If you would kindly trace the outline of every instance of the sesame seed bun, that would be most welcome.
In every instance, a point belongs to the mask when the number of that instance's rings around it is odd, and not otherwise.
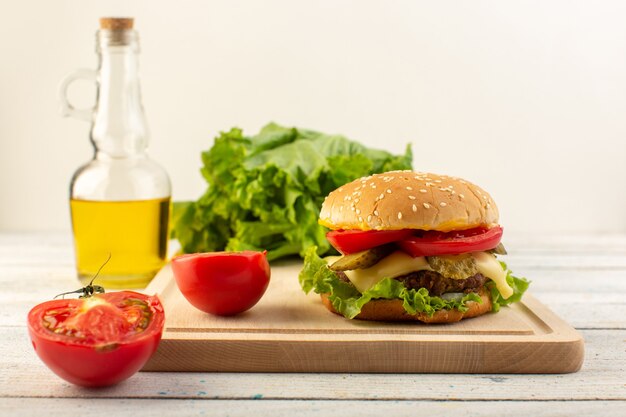
[[[481,299],[481,303],[471,301],[466,304],[468,310],[464,313],[456,309],[450,310],[438,310],[431,317],[424,313],[418,313],[414,315],[409,314],[403,307],[403,301],[399,299],[375,299],[370,301],[363,306],[359,314],[354,318],[362,320],[387,321],[420,321],[426,323],[450,323],[457,322],[463,319],[475,317],[488,313],[492,308],[492,301],[486,289],[482,288],[478,294]],[[321,294],[321,298],[324,305],[328,310],[336,314],[340,314],[334,308],[328,297],[328,294]]]
[[[498,223],[498,209],[490,195],[481,188],[463,179],[437,174],[406,171],[392,171],[357,179],[335,190],[328,195],[321,208],[319,223],[333,230],[388,230],[411,229],[447,231],[468,229],[481,226],[490,226]]]

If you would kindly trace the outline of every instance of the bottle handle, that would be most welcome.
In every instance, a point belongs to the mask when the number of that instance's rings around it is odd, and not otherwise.
[[[98,73],[96,70],[88,69],[79,69],[64,78],[60,85],[59,92],[59,97],[61,105],[61,112],[62,116],[66,117],[70,116],[77,119],[90,122],[93,120],[93,116],[95,109],[95,104],[92,108],[79,109],[75,108],[69,101],[67,97],[67,91],[70,84],[77,80],[81,80],[94,81],[98,86]]]

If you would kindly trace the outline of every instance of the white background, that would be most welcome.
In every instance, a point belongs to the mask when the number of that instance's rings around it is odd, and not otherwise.
[[[170,172],[176,199],[196,198],[206,187],[199,173],[201,151],[208,148],[217,132],[237,125],[252,134],[269,121],[343,134],[367,144],[399,153],[409,141],[413,144],[415,169],[465,176],[490,192],[500,207],[502,224],[509,230],[539,233],[546,231],[626,232],[626,2],[614,1],[327,1],[70,1],[0,0],[0,230],[69,230],[68,186],[73,171],[91,156],[87,123],[59,117],[57,90],[61,78],[78,67],[95,67],[94,36],[100,15],[134,15],[142,43],[141,68],[143,99],[152,134],[150,154]],[[71,89],[73,101],[86,106],[93,98],[93,86],[83,82]]]

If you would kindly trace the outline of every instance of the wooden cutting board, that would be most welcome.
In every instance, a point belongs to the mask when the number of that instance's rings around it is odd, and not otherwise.
[[[159,294],[165,307],[166,320],[163,338],[157,351],[143,370],[152,371],[307,372],[461,373],[569,373],[581,369],[584,353],[584,343],[580,334],[528,293],[521,302],[504,308],[497,314],[490,314],[453,324],[437,325],[370,322],[345,319],[326,310],[317,294],[305,295],[300,288],[297,277],[302,265],[298,260],[272,266],[271,282],[265,295],[254,308],[237,316],[225,317],[213,316],[195,309],[184,298],[177,288],[169,264],[157,275],[145,292]]]

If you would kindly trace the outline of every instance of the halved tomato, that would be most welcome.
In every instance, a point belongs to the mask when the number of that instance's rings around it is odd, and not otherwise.
[[[128,378],[141,369],[155,351],[161,338],[164,322],[164,310],[157,296],[150,296],[130,291],[121,291],[94,295],[78,299],[62,299],[47,301],[36,306],[28,313],[28,327],[31,340],[37,354],[48,367],[60,377],[74,384],[90,387],[112,385]]]
[[[500,242],[503,232],[502,226],[495,226],[490,228],[475,228],[461,231],[447,232],[427,231],[420,234],[397,242],[398,246],[407,253],[415,257],[422,256],[450,255],[494,249]]]
[[[401,230],[372,230],[368,231],[356,230],[336,230],[328,232],[326,237],[333,247],[343,254],[349,254],[358,252],[388,243],[402,240],[408,238],[414,234],[415,230],[407,229]]]
[[[234,315],[250,309],[261,299],[269,284],[271,273],[270,267],[265,252],[249,251],[239,252],[218,252],[187,254],[174,257],[171,263],[177,285],[183,295],[193,306],[207,313],[218,315]]]

